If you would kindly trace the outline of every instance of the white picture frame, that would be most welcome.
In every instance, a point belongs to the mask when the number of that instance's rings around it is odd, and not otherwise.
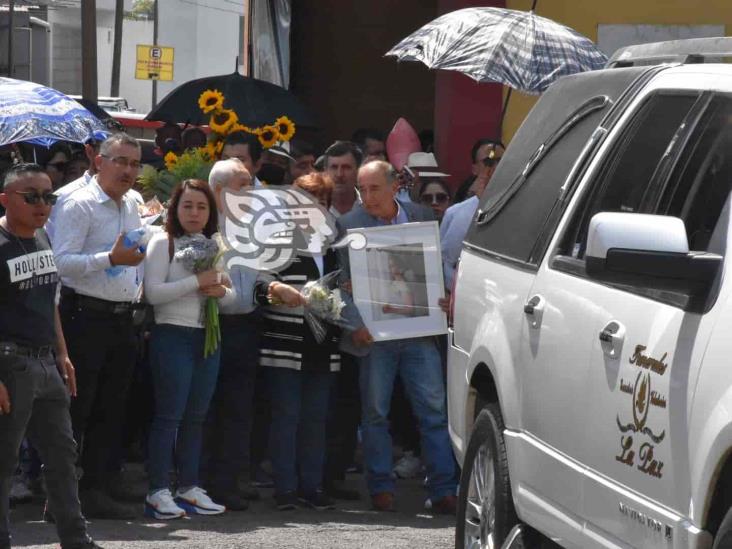
[[[349,257],[353,298],[364,322],[375,342],[445,334],[447,330],[447,317],[438,304],[439,299],[445,298],[438,222],[432,221],[347,230],[349,234],[360,234],[366,238],[366,245],[360,249],[349,248]]]

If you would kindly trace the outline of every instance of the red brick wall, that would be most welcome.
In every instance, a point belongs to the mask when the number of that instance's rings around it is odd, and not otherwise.
[[[291,90],[310,107],[321,122],[322,130],[311,136],[321,147],[337,139],[349,138],[355,128],[367,126],[375,127],[387,133],[400,116],[406,117],[417,131],[433,127],[435,96],[435,73],[418,63],[397,63],[395,59],[382,56],[401,39],[436,17],[438,0],[371,0],[367,2],[346,2],[334,0],[295,0],[292,4],[291,51]]]
[[[502,105],[502,85],[478,83],[466,76],[453,71],[437,71],[434,121],[435,119],[435,146],[438,162],[445,172],[453,175],[450,182],[454,189],[471,173],[470,150],[473,144],[478,138],[487,137],[495,138],[500,136],[499,122]],[[482,1],[460,0],[439,0],[439,13],[441,14],[468,7],[483,6],[505,7],[505,0],[486,0]]]

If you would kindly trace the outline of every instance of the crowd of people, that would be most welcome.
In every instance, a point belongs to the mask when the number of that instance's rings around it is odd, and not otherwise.
[[[449,291],[460,250],[478,202],[502,154],[504,145],[491,139],[479,139],[471,151],[473,176],[453,193],[432,152],[412,152],[404,170],[397,170],[387,161],[383,136],[375,130],[358,130],[350,141],[337,141],[320,155],[304,141],[263,149],[255,135],[239,132],[229,135],[207,181],[188,179],[177,184],[167,204],[164,226],[144,248],[125,244],[124,235],[142,226],[143,197],[135,187],[142,160],[140,143],[122,132],[73,152],[64,145],[53,146],[44,165],[17,163],[5,172],[0,202],[6,213],[0,220],[0,478],[0,549],[10,547],[8,504],[11,494],[18,500],[42,466],[42,480],[33,486],[46,494],[45,519],[56,523],[63,548],[98,548],[86,532],[85,518],[134,519],[143,500],[146,516],[161,520],[245,510],[265,486],[272,486],[277,509],[334,509],[336,499],[359,499],[360,494],[345,482],[347,472],[362,467],[374,510],[395,510],[396,478],[424,475],[428,507],[435,513],[455,514],[458,471],[448,436],[445,388],[445,339],[435,336],[375,342],[350,299],[345,300],[349,329],[330,325],[324,339],[316,339],[304,316],[303,285],[338,270],[346,296],[350,290],[348,255],[343,248],[318,255],[299,255],[282,273],[261,272],[238,265],[225,272],[213,267],[199,268],[186,258],[200,247],[206,247],[223,222],[222,189],[290,185],[307,192],[335,218],[340,237],[349,229],[437,220],[440,226],[445,287]],[[186,148],[206,144],[203,132],[170,127],[160,133],[162,146]],[[203,310],[215,299],[220,313],[221,343],[209,353]],[[125,462],[138,457],[144,462],[149,486],[144,494],[136,493],[124,477]],[[153,318],[141,319],[140,302],[150,305]],[[394,463],[395,438],[404,455]],[[362,464],[356,463],[360,439]]]

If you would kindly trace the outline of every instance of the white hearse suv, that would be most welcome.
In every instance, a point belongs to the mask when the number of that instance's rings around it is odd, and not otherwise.
[[[606,69],[559,79],[542,97],[515,136],[483,197],[464,244],[453,291],[448,366],[448,398],[450,433],[457,458],[463,467],[456,534],[457,548],[509,547],[526,524],[549,543],[571,548],[732,548],[732,279],[726,259],[732,250],[732,66],[718,61],[732,55],[732,38],[683,41],[631,47],[617,52]]]

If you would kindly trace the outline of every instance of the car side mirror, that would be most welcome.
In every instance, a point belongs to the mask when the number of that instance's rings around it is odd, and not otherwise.
[[[588,235],[587,250],[585,256],[587,273],[592,278],[608,282],[652,289],[684,292],[696,298],[705,298],[723,263],[723,256],[704,252],[690,252],[685,226],[680,218],[666,216],[630,213],[600,212],[591,219]]]

